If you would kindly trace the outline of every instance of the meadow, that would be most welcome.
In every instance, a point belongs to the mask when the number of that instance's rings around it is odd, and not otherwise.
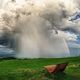
[[[40,58],[41,59],[14,59],[10,58],[6,59],[0,59],[0,80],[80,80],[80,57],[72,57],[68,58],[48,58],[44,59]],[[69,62],[68,66],[67,67],[64,72],[65,73],[50,74],[47,72],[48,71],[44,69],[44,66],[49,65],[61,63],[62,63],[64,62]]]

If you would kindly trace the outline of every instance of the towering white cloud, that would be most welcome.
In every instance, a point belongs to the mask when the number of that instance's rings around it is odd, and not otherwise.
[[[64,37],[68,35],[68,34],[63,37],[61,37],[61,33],[57,31],[65,31],[67,29],[69,31],[71,29],[76,32],[79,33],[80,31],[80,22],[78,23],[74,23],[68,20],[68,17],[78,10],[78,6],[79,6],[78,2],[74,0],[1,0],[0,3],[1,4],[2,2],[2,5],[0,7],[0,28],[2,36],[7,33],[8,33],[8,38],[9,36],[10,40],[13,40],[15,48],[17,48],[16,52],[17,51],[20,51],[21,55],[17,55],[21,57],[23,55],[24,58],[26,54],[27,57],[31,57],[37,55],[36,57],[43,57],[43,56],[47,57],[60,56],[58,57],[65,56],[69,56],[69,50]],[[73,39],[75,36],[75,34],[72,34],[72,36],[66,37],[66,38]],[[51,37],[51,30],[53,29],[55,31],[53,35],[53,37]],[[24,54],[24,55],[22,54],[23,52]],[[74,36],[73,38],[71,37]],[[39,54],[42,53],[44,54]],[[55,54],[56,53],[58,54]]]

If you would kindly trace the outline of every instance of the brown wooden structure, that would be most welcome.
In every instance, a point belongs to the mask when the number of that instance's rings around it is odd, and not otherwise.
[[[67,62],[65,63],[58,64],[52,65],[48,65],[43,67],[50,73],[52,73],[63,72],[68,64]]]

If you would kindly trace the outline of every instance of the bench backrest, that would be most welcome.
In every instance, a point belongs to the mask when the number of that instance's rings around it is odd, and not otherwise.
[[[63,72],[68,64],[69,63],[60,63],[62,64],[58,64],[45,66],[45,70],[46,68],[48,72],[51,73]]]

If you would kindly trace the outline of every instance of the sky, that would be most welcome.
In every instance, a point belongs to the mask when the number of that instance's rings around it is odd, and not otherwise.
[[[23,13],[21,12],[28,13],[27,11],[23,11],[26,10],[24,9],[23,10],[22,12],[21,10],[23,7],[22,7],[24,4],[24,7],[25,8],[27,6],[30,8],[32,8],[31,4],[34,4],[33,11],[32,10],[32,9],[29,10],[30,13],[32,11],[32,13],[39,15],[45,18],[46,19],[48,19],[53,26],[54,27],[55,25],[58,30],[62,30],[62,31],[66,29],[67,31],[68,32],[64,32],[67,36],[65,37],[69,36],[70,37],[72,35],[74,39],[76,34],[77,37],[77,34],[75,32],[79,33],[80,32],[80,28],[79,27],[80,23],[79,21],[75,22],[69,21],[68,17],[69,19],[75,12],[79,11],[79,5],[80,1],[78,0],[66,0],[68,1],[64,0],[55,0],[57,1],[49,0],[45,1],[47,0],[14,0],[12,3],[12,0],[0,0],[1,8],[1,13],[0,13],[1,15],[0,15],[2,19],[2,15],[4,16],[6,14],[7,17],[10,13],[11,15],[11,16],[15,17],[15,13],[13,13],[12,15],[11,10],[13,10],[13,12],[18,9],[19,11],[16,12],[19,13]],[[7,9],[9,12],[6,12]],[[51,19],[50,16],[53,16]],[[70,31],[72,28],[72,32]],[[48,14],[49,18],[47,16]],[[54,6],[52,5],[55,4]],[[10,26],[9,28],[11,28]],[[14,25],[14,22],[13,23]]]
[[[33,45],[35,41],[36,46],[34,47],[43,47],[45,49],[42,44],[41,42],[44,41],[42,42],[46,42],[47,46],[46,48],[48,48],[48,46],[52,46],[51,43],[54,45],[59,49],[58,45],[59,46],[63,46],[61,44],[57,44],[59,42],[57,39],[59,38],[66,46],[66,50],[68,53],[68,47],[72,46],[76,48],[76,47],[79,48],[80,44],[80,22],[79,17],[77,20],[76,16],[79,15],[80,11],[80,0],[0,0],[0,37],[2,38],[5,33],[6,35],[6,32],[9,36],[10,34],[9,39],[12,39],[14,42],[14,46],[19,46],[19,44],[16,45],[16,41],[17,35],[19,38],[17,40],[19,39],[24,40],[20,38],[21,36],[22,35],[26,33],[30,35],[29,39],[32,39],[32,41],[31,41],[26,38],[28,42],[27,44],[31,45],[31,42]],[[50,35],[51,36],[53,36],[53,41],[51,42],[46,41],[46,39],[50,41],[51,41]],[[43,36],[45,38],[41,41],[39,43],[38,39],[41,38],[42,40]],[[35,39],[32,38],[31,33],[33,33],[33,36],[36,36]],[[33,47],[34,46],[30,46],[29,49],[32,49]],[[31,24],[36,23],[33,26],[33,28]],[[23,40],[22,44],[25,44],[24,42]],[[52,49],[54,48],[55,50],[55,47],[51,47]],[[27,27],[27,29],[24,28]],[[13,44],[11,43],[10,43],[11,45]],[[38,43],[39,45],[39,46],[37,45]],[[40,27],[43,26],[45,27]],[[36,48],[33,50],[34,51]],[[39,23],[38,21],[39,19]],[[22,38],[24,38],[23,36]],[[28,22],[29,21],[31,22]],[[55,39],[56,38],[56,41]],[[41,46],[40,44],[41,43]],[[43,51],[44,53],[44,50]]]

